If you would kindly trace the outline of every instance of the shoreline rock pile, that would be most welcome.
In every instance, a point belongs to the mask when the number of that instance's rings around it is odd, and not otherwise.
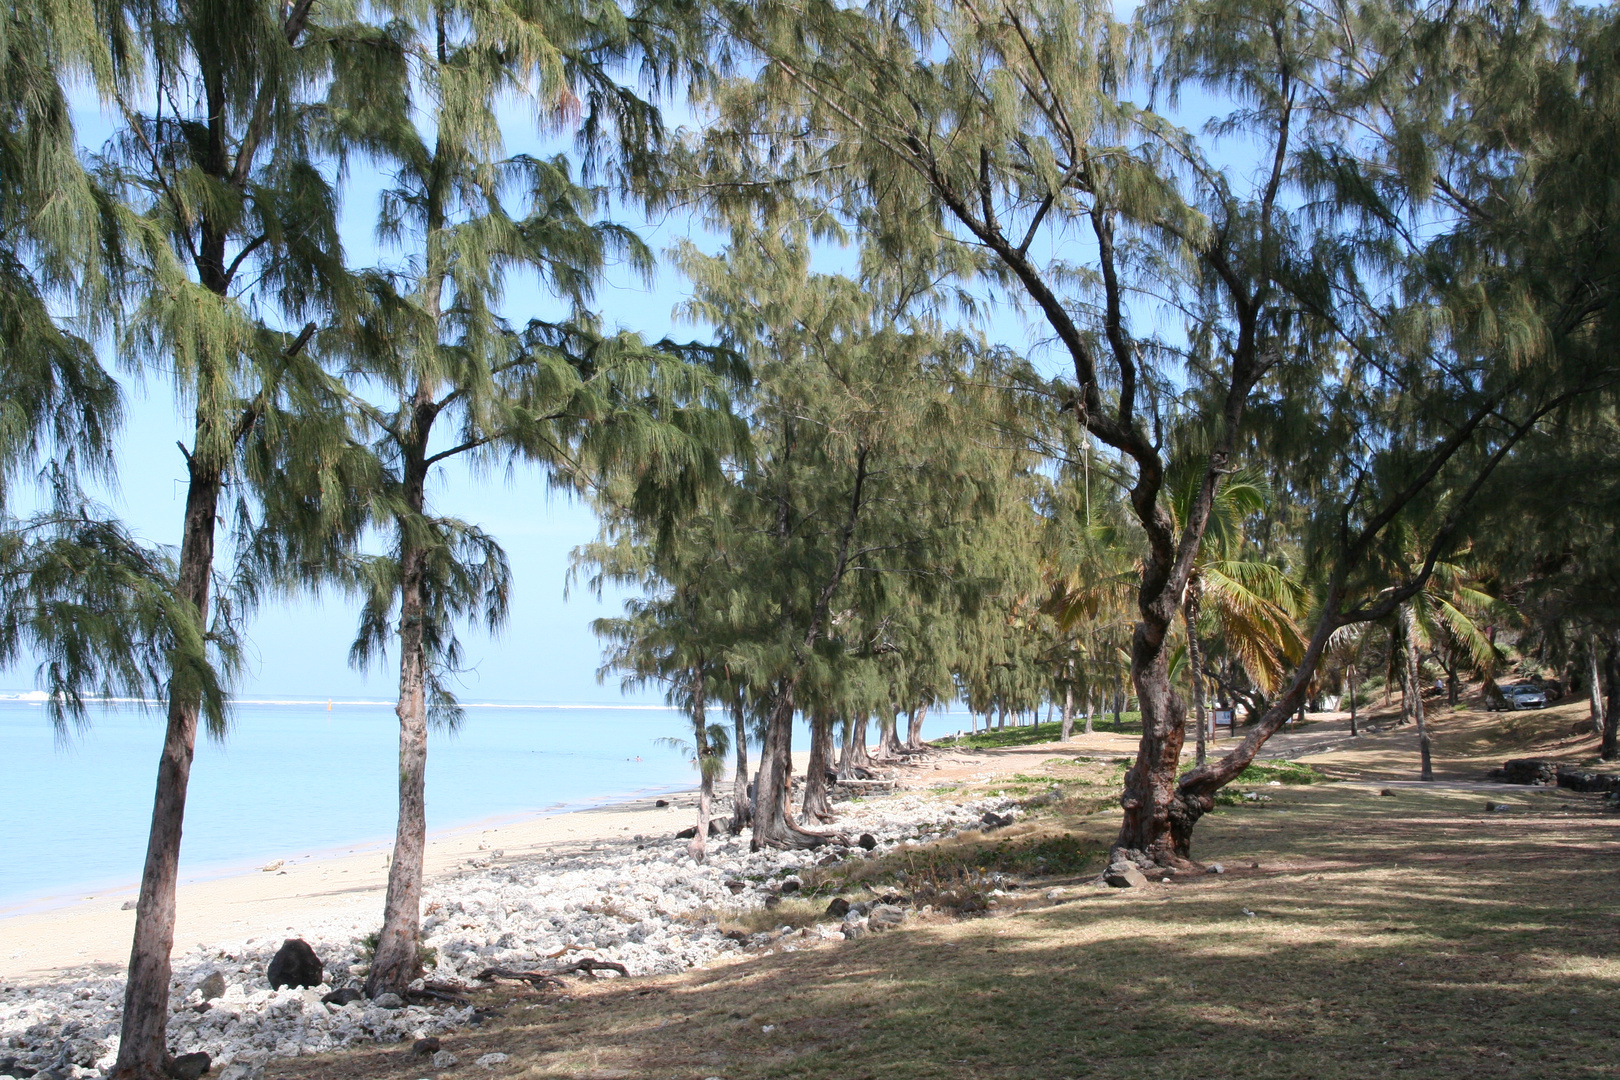
[[[817,864],[827,850],[749,852],[747,835],[712,840],[705,863],[694,863],[674,836],[599,841],[583,851],[531,859],[499,859],[425,886],[423,944],[434,953],[433,982],[471,987],[477,974],[490,967],[531,968],[576,953],[623,965],[634,976],[670,973],[696,967],[746,945],[723,934],[716,915],[761,908],[784,891],[781,880]],[[322,966],[317,985],[271,987],[266,968],[287,943],[279,936],[199,946],[175,958],[169,1034],[172,1054],[208,1053],[216,1076],[228,1080],[257,1080],[267,1060],[334,1050],[357,1043],[428,1039],[475,1021],[471,1006],[363,1000],[354,990],[366,962],[365,938],[376,926],[336,920],[299,929]],[[0,985],[0,1077],[50,1076],[53,1080],[92,1080],[108,1073],[116,1057],[123,975],[75,969],[37,985]],[[960,803],[921,792],[841,804],[837,832],[871,839],[846,852],[853,859],[979,827],[981,816],[1007,812],[1015,800],[1000,797]]]

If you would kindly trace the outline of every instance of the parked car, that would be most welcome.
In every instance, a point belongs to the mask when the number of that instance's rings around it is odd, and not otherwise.
[[[1547,696],[1541,687],[1532,683],[1522,683],[1499,688],[1501,693],[1501,703],[1495,707],[1502,711],[1544,708],[1548,705]]]

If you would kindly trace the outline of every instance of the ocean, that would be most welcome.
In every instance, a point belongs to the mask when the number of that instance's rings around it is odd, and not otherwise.
[[[231,731],[223,742],[200,737],[189,788],[181,865],[182,881],[227,874],[280,858],[339,852],[392,842],[397,802],[397,722],[391,701],[257,700],[236,703]],[[0,917],[139,883],[164,727],[161,709],[92,707],[88,729],[59,742],[37,694],[0,698],[0,768],[6,794],[0,825]],[[686,719],[671,708],[642,705],[554,705],[508,702],[469,703],[460,729],[430,733],[426,809],[430,832],[623,801],[696,786],[696,773],[686,754],[659,741],[689,735]],[[931,712],[925,735],[935,737],[961,727],[960,718]],[[808,748],[803,724],[794,735],[797,749]]]

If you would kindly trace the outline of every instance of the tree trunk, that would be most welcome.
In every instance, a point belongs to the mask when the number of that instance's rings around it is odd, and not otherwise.
[[[1589,663],[1589,705],[1593,731],[1600,735],[1606,730],[1601,669],[1597,639],[1595,635],[1590,640],[1588,645]]]
[[[1113,699],[1113,727],[1115,732],[1122,732],[1122,713],[1124,705],[1123,699],[1125,695],[1122,690],[1116,690]],[[1090,718],[1088,716],[1086,730],[1089,735],[1091,731]]]
[[[1406,638],[1406,651],[1407,693],[1411,700],[1412,714],[1416,722],[1421,758],[1420,779],[1424,781],[1434,780],[1431,756],[1432,749],[1430,736],[1427,730],[1418,662],[1418,644],[1415,638],[1415,627],[1412,613],[1409,606],[1403,613],[1403,619],[1407,629]]]
[[[792,768],[791,751],[795,682],[789,679],[779,686],[771,707],[762,748],[754,809],[751,849],[756,851],[766,848],[803,848],[819,846],[828,842],[831,837],[802,829],[793,822],[789,803]]]
[[[1614,642],[1609,645],[1606,658],[1607,674],[1607,704],[1600,752],[1603,760],[1610,761],[1620,759],[1620,642]]]
[[[891,706],[884,719],[880,721],[880,756],[886,760],[893,760],[903,757],[902,748],[898,736],[898,712]]]
[[[1074,693],[1072,681],[1066,681],[1060,741],[1066,743],[1072,738],[1074,705]],[[1072,661],[1071,663],[1071,677],[1072,675]]]
[[[1460,690],[1460,682],[1458,675],[1456,659],[1454,655],[1448,655],[1447,662],[1447,701],[1449,706],[1457,706],[1459,702]]]
[[[1401,687],[1400,724],[1404,725],[1412,720],[1412,684],[1413,672],[1410,660],[1411,648],[1403,630],[1398,661]]]
[[[1185,731],[1185,705],[1170,690],[1167,653],[1161,640],[1153,643],[1144,624],[1138,623],[1133,642],[1133,671],[1143,727],[1137,759],[1127,773],[1122,797],[1123,819],[1112,852],[1134,858],[1144,858],[1163,866],[1176,866],[1188,861],[1176,849],[1176,835],[1172,818]]]
[[[808,825],[818,822],[827,823],[834,820],[828,792],[827,775],[831,768],[833,719],[822,711],[813,716],[811,722],[811,747],[802,807],[801,823]]]
[[[740,689],[732,704],[732,713],[734,725],[735,767],[733,786],[734,809],[730,829],[732,835],[739,835],[751,818],[751,803],[748,792],[748,774],[749,766],[744,702]]]
[[[1194,703],[1194,716],[1197,727],[1195,764],[1204,765],[1207,755],[1207,721],[1205,711],[1204,691],[1201,667],[1201,652],[1196,630],[1201,598],[1201,585],[1196,575],[1189,583],[1185,596],[1182,611],[1188,644],[1188,659],[1190,664]]]
[[[696,759],[700,775],[700,794],[697,811],[696,832],[687,847],[689,856],[696,862],[706,862],[706,846],[712,802],[715,773],[719,764],[713,757],[707,731],[705,688],[703,677],[703,666],[700,660],[693,682],[692,695],[692,716]]]
[[[384,920],[365,985],[366,996],[374,998],[385,992],[403,993],[422,972],[420,957],[420,913],[425,840],[425,771],[427,754],[426,655],[424,620],[427,615],[424,583],[426,552],[410,539],[414,530],[400,522],[400,687],[396,713],[399,719],[398,817],[384,908]],[[410,511],[420,516],[425,504],[426,463],[420,448],[425,445],[425,432],[405,470],[406,501]]]
[[[1358,733],[1357,726],[1357,691],[1358,687],[1355,665],[1351,663],[1348,667],[1348,692],[1350,708],[1350,725],[1349,732],[1351,737],[1357,737]]]
[[[1088,686],[1085,701],[1083,735],[1090,736],[1094,731],[1094,716],[1098,710],[1096,706],[1096,692],[1094,686]]]
[[[925,702],[911,710],[908,719],[908,735],[906,743],[907,748],[913,750],[921,750],[924,745],[922,737],[922,730],[928,710],[928,706]]]
[[[156,1080],[165,1076],[169,1058],[166,1035],[176,914],[176,883],[190,770],[193,760],[200,705],[195,696],[171,684],[164,744],[159,763],[153,813],[136,913],[135,926],[126,984],[119,1048],[112,1075],[120,1080]],[[189,481],[177,592],[193,608],[201,626],[207,626],[218,500],[223,472],[193,459],[188,463]],[[194,446],[203,447],[212,435],[200,421]]]
[[[1388,709],[1392,703],[1394,685],[1397,678],[1397,658],[1398,654],[1397,635],[1395,630],[1391,629],[1388,661],[1385,679],[1383,708]]]
[[[854,778],[854,769],[869,769],[873,763],[869,754],[866,740],[867,736],[868,716],[863,712],[856,715],[852,720],[849,733],[846,738],[840,765],[839,774],[841,779]]]

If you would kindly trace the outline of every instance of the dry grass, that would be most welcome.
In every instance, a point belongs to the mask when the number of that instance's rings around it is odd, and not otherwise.
[[[1620,1012],[1620,941],[1613,912],[1620,853],[1620,820],[1599,797],[1545,789],[1511,789],[1489,797],[1513,809],[1487,813],[1485,792],[1402,788],[1393,799],[1356,784],[1267,788],[1270,804],[1221,810],[1200,825],[1198,855],[1229,870],[1126,892],[1075,883],[1048,901],[1052,880],[1035,880],[984,918],[920,920],[900,931],[822,947],[789,937],[768,952],[678,976],[580,983],[566,995],[503,990],[486,996],[500,1014],[479,1028],[444,1039],[464,1064],[440,1075],[546,1078],[825,1078],[829,1080],[955,1078],[1166,1080],[1219,1077],[1361,1080],[1401,1073],[1423,1078],[1614,1077],[1620,1068],[1612,1037]],[[432,1074],[405,1047],[278,1063],[272,1076],[409,1080]],[[1012,847],[1070,835],[1078,846],[1107,843],[1115,826],[1112,812],[1078,813],[1072,799],[1004,834]],[[1522,741],[1547,745],[1561,716],[1507,716]],[[892,879],[899,857],[852,867],[841,882],[849,887]],[[942,845],[935,858],[965,865],[997,836]],[[470,1063],[491,1050],[512,1055],[491,1073]],[[1050,769],[1074,777],[1074,764],[1060,760]]]

